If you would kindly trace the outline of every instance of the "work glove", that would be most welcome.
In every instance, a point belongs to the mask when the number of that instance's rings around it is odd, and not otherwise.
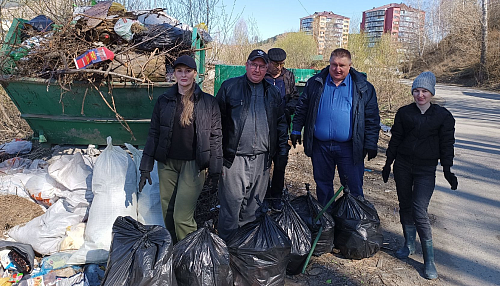
[[[207,179],[207,185],[209,186],[211,194],[212,193],[216,193],[218,190],[218,184],[220,176],[220,174],[213,174],[209,173]]]
[[[294,133],[290,134],[290,138],[292,143],[292,145],[295,149],[296,147],[297,141],[300,146],[302,144],[301,139],[301,134],[292,134]]]
[[[145,187],[146,181],[147,181],[151,186],[152,182],[150,174],[150,172],[145,171],[141,171],[141,174],[139,184],[139,192],[142,192],[144,185]]]
[[[386,162],[385,166],[383,168],[382,172],[382,176],[384,183],[387,183],[388,181],[389,176],[391,172],[391,164]]]
[[[363,156],[365,159],[367,154],[368,156],[368,161],[376,157],[377,155],[377,150],[369,149],[364,149],[364,154]]]
[[[443,167],[444,175],[445,179],[447,180],[451,187],[451,190],[456,190],[458,186],[458,180],[455,174],[450,171],[450,167],[449,166],[445,166]]]
[[[287,163],[288,159],[288,156],[286,155],[278,155],[276,158],[274,168],[276,170],[280,170],[284,171],[286,168]]]

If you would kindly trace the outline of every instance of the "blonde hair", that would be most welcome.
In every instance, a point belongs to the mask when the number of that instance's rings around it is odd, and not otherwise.
[[[181,95],[181,104],[182,112],[180,116],[180,124],[182,127],[186,127],[192,124],[193,119],[194,115],[194,94],[195,84],[194,81],[190,89],[183,95]]]

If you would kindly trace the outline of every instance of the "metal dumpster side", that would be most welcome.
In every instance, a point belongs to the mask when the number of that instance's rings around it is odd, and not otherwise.
[[[22,78],[8,81],[1,81],[3,87],[21,113],[21,117],[25,119],[34,132],[34,136],[40,140],[55,144],[87,144],[106,145],[106,136],[113,136],[113,144],[122,144],[126,142],[136,145],[144,145],[147,137],[150,119],[154,105],[158,96],[165,92],[172,84],[158,84],[154,87],[143,84],[113,84],[112,95],[108,92],[108,87],[100,87],[98,91],[87,83],[74,83],[69,91],[62,90],[57,82],[46,83],[43,79]],[[111,108],[114,104],[116,108],[116,114]]]

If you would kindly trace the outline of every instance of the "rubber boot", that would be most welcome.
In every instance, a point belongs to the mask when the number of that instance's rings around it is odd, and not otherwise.
[[[405,239],[405,241],[404,246],[397,251],[395,252],[395,256],[400,259],[402,259],[406,258],[410,255],[414,254],[415,252],[416,227],[413,225],[403,225],[403,232]]]
[[[427,279],[434,279],[438,278],[438,274],[435,265],[434,260],[434,256],[433,245],[432,240],[421,241],[424,261],[424,277]]]

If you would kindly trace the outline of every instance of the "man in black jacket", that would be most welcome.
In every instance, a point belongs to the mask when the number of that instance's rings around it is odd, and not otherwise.
[[[246,63],[246,71],[245,75],[226,80],[222,85],[216,97],[221,111],[221,115],[223,138],[223,167],[219,190],[220,210],[218,224],[218,229],[220,237],[227,240],[232,232],[241,226],[255,219],[255,212],[258,207],[256,200],[257,195],[262,201],[265,195],[269,178],[269,170],[272,158],[277,154],[279,158],[286,158],[288,154],[287,125],[278,89],[264,79],[268,66],[269,60],[267,54],[261,50],[254,50],[250,54]]]
[[[292,71],[284,68],[286,57],[286,52],[280,48],[273,48],[268,50],[269,61],[270,61],[267,73],[265,79],[271,83],[279,89],[282,99],[282,103],[285,109],[285,115],[287,122],[287,128],[289,131],[291,120],[291,116],[294,114],[299,95],[295,85],[295,77]],[[287,160],[281,160],[281,165],[278,157],[273,157],[274,166],[271,184],[270,188],[266,194],[266,198],[269,198],[272,208],[278,210],[282,208],[281,198],[284,185],[284,178]]]
[[[375,88],[366,80],[366,76],[351,67],[351,56],[349,51],[340,48],[333,51],[330,58],[330,65],[325,68],[318,74],[309,79],[296,107],[296,113],[293,120],[293,130],[290,137],[294,146],[301,141],[301,131],[304,126],[304,153],[311,158],[313,166],[313,172],[317,187],[316,191],[318,200],[323,206],[334,196],[333,182],[335,170],[337,167],[342,185],[347,185],[354,196],[363,196],[364,157],[368,154],[368,161],[377,155],[377,144],[379,136],[380,122],[379,112]]]

